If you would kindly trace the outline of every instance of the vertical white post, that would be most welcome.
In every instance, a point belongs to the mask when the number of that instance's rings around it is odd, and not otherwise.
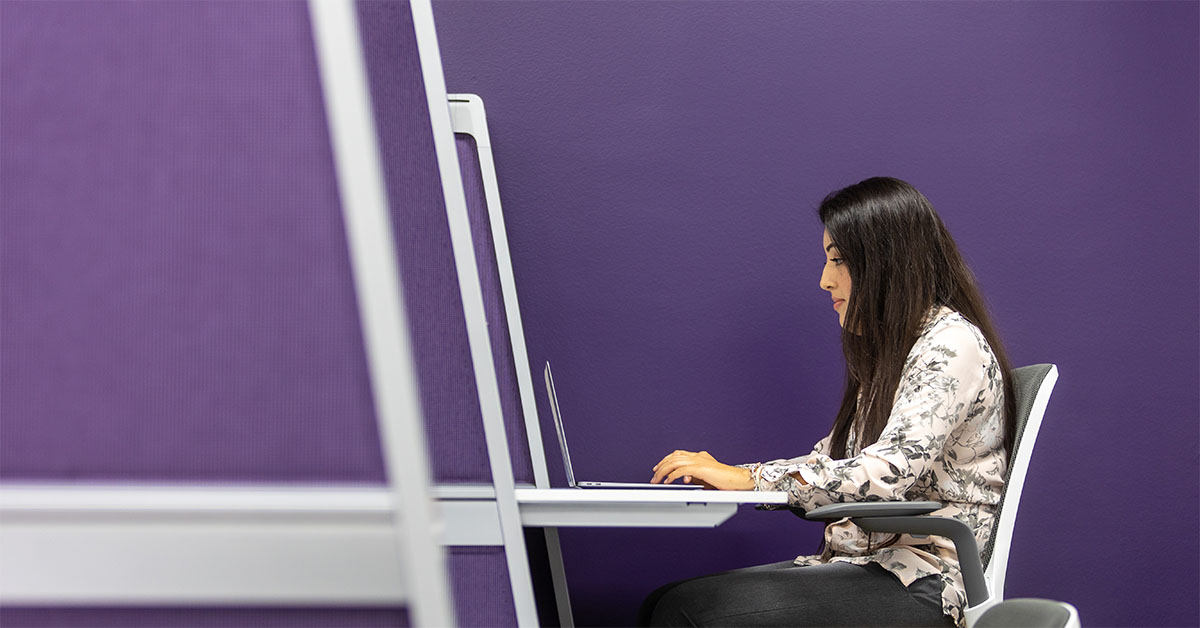
[[[362,46],[353,2],[349,0],[310,0],[309,4],[339,188],[371,381],[371,386],[391,495],[401,571],[405,576],[411,620],[417,626],[449,626],[455,624],[441,542],[441,524],[429,489],[431,477],[407,319],[401,298],[401,284]]]

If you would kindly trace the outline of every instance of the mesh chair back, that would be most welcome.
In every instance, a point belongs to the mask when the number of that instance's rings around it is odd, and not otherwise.
[[[1026,429],[1035,400],[1047,376],[1054,367],[1050,364],[1037,364],[1014,369],[1011,373],[1016,408],[1015,427],[1016,431],[1013,448],[1009,455],[1009,463],[1005,479],[1006,489],[996,510],[988,542],[982,552],[982,562],[985,570],[990,563],[1001,520],[1001,514],[1006,507],[1017,508],[1017,503],[1008,503],[1009,489],[1018,458],[1016,453],[1024,447],[1032,447],[1037,436],[1036,428],[1028,433]]]

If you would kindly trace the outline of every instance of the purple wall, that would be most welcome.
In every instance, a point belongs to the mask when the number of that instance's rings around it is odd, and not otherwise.
[[[1194,3],[574,3],[458,1],[434,3],[449,90],[481,94],[486,103],[532,364],[552,359],[578,472],[584,479],[647,479],[651,465],[672,448],[705,448],[727,462],[803,454],[830,426],[843,376],[835,315],[817,284],[822,255],[815,205],[830,190],[879,173],[909,179],[937,205],[981,279],[1015,363],[1055,362],[1062,372],[1030,470],[1008,573],[1008,596],[1042,596],[1072,601],[1091,625],[1197,625],[1198,551],[1198,214],[1198,6]],[[582,625],[626,624],[643,595],[666,580],[779,559],[816,550],[820,527],[783,514],[746,511],[715,530],[563,530],[564,550],[577,618]],[[1145,502],[1163,511],[1152,516],[1129,515],[1116,507]],[[552,476],[562,482],[556,451],[550,450]]]

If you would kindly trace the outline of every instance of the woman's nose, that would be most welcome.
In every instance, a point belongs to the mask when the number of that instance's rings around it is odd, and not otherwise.
[[[833,281],[827,268],[824,268],[820,278],[820,288],[829,291],[835,290],[836,285]]]

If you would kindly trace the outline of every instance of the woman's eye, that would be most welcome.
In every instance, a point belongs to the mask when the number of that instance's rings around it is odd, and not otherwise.
[[[836,265],[841,265],[843,262],[843,258],[837,257],[839,258],[830,258],[831,263],[832,262]]]

